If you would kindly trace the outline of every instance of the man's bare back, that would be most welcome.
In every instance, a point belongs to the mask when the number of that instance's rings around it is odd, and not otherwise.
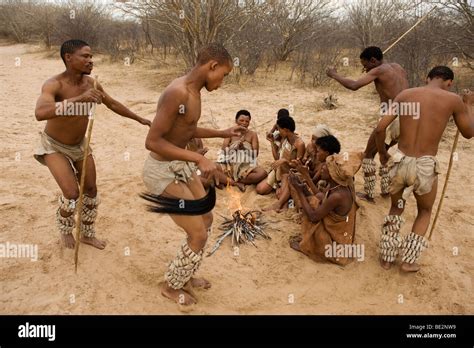
[[[425,86],[406,90],[401,93],[395,100],[400,103],[420,103],[420,112],[419,119],[414,115],[400,116],[400,137],[398,146],[401,151],[408,156],[415,157],[419,157],[427,155],[436,156],[440,140],[451,115],[455,116],[463,109],[463,102],[459,95],[442,89]]]
[[[373,69],[377,77],[374,81],[375,87],[379,95],[381,102],[387,102],[394,99],[400,92],[408,87],[408,83],[406,71],[397,63],[384,63],[378,67]]]

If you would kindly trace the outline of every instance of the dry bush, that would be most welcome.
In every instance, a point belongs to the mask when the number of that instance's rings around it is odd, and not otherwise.
[[[198,48],[208,43],[221,41],[235,59],[234,77],[238,80],[241,74],[252,75],[260,68],[277,68],[280,61],[291,67],[291,79],[296,73],[300,83],[316,86],[327,84],[326,68],[339,60],[341,51],[354,52],[371,45],[386,48],[435,4],[439,9],[394,47],[387,55],[387,60],[399,62],[408,72],[411,86],[423,83],[427,71],[435,64],[466,66],[474,70],[474,31],[473,8],[470,0],[357,0],[336,4],[328,0],[139,0],[118,2],[113,5],[95,1],[66,1],[47,2],[40,0],[0,0],[0,36],[18,42],[42,42],[47,48],[72,38],[85,40],[97,51],[109,54],[113,60],[128,58],[130,64],[138,58],[151,57],[157,62],[166,61],[170,54],[175,56],[171,64],[184,62],[188,69],[194,65]]]
[[[5,0],[0,3],[0,34],[4,37],[12,40],[18,43],[25,43],[31,40],[35,33],[35,29],[32,25],[28,17],[25,13],[25,11],[32,11],[35,6],[31,3],[25,3],[20,0]]]
[[[195,62],[198,49],[204,45],[210,43],[217,41],[219,32],[228,25],[230,21],[238,16],[241,10],[237,2],[230,0],[175,0],[171,1],[161,0],[141,0],[125,5],[125,10],[145,21],[149,39],[152,42],[159,42],[159,40],[153,38],[152,34],[157,34],[165,32],[169,34],[170,42],[176,50],[180,53],[181,57],[185,62],[188,68],[192,67]]]
[[[397,33],[403,29],[406,12],[410,7],[411,1],[395,0],[357,0],[349,3],[346,7],[346,16],[345,20],[351,29],[349,33],[356,41],[360,49],[370,46],[386,47],[397,38]]]

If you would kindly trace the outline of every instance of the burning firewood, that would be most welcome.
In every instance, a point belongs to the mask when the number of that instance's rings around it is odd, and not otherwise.
[[[249,243],[256,247],[254,241],[259,235],[265,239],[272,239],[269,235],[264,232],[263,227],[267,224],[261,220],[262,213],[258,211],[249,211],[245,213],[240,210],[236,210],[232,215],[232,219],[225,218],[225,221],[220,225],[219,230],[223,231],[219,237],[215,245],[207,255],[208,256],[212,255],[220,246],[222,242],[227,236],[231,236],[232,247],[242,244]]]

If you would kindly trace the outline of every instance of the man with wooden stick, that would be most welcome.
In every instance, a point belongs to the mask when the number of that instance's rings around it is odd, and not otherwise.
[[[61,57],[66,67],[65,71],[47,80],[42,87],[42,91],[35,108],[35,116],[38,121],[47,121],[45,128],[40,137],[40,143],[34,155],[41,164],[46,165],[55,179],[63,194],[58,199],[59,207],[56,213],[56,220],[61,236],[63,244],[66,248],[74,248],[75,244],[73,233],[75,225],[74,215],[79,197],[78,179],[83,173],[82,163],[84,155],[84,143],[89,113],[94,103],[103,103],[110,109],[120,115],[135,120],[141,124],[150,126],[150,121],[138,116],[123,105],[109,96],[98,83],[94,90],[94,80],[89,76],[93,67],[91,48],[86,42],[79,40],[68,40],[62,44],[60,51]],[[90,148],[87,162],[81,218],[81,241],[100,249],[105,248],[105,242],[96,238],[94,224],[97,214],[97,207],[99,203],[96,185],[96,173],[94,160]]]
[[[376,142],[382,164],[390,166],[391,190],[391,207],[389,213],[385,218],[380,241],[380,260],[383,268],[389,269],[396,259],[401,249],[402,259],[401,270],[407,272],[416,272],[421,268],[416,262],[427,245],[428,240],[424,237],[429,226],[432,208],[436,197],[438,181],[439,165],[436,157],[440,140],[450,118],[453,115],[456,126],[464,137],[470,140],[474,135],[474,116],[469,106],[473,101],[473,94],[467,94],[462,98],[458,95],[448,91],[453,82],[454,74],[451,69],[445,66],[436,66],[428,73],[426,86],[408,89],[404,90],[396,97],[388,115],[382,117],[376,129]],[[403,191],[408,187],[412,189],[417,203],[417,214],[411,232],[403,239],[399,232],[404,219],[400,216],[404,212],[406,196]],[[398,115],[400,122],[400,134],[398,149],[392,157],[388,155],[384,142],[386,129]],[[412,111],[419,110],[419,114]]]
[[[357,80],[353,80],[340,76],[335,69],[327,69],[327,75],[337,81],[345,87],[354,91],[373,82],[380,98],[381,105],[381,109],[385,108],[400,92],[408,87],[407,75],[404,69],[397,63],[386,63],[383,59],[383,53],[380,48],[372,46],[364,49],[360,55],[360,60],[366,74]],[[377,148],[375,142],[375,128],[368,140],[365,151],[365,157],[362,164],[362,169],[364,173],[364,194],[358,193],[359,197],[368,201],[374,203],[376,179],[376,166],[374,158],[377,153]],[[387,149],[397,143],[399,132],[399,125],[398,121],[394,121],[388,129],[385,141]],[[388,196],[390,183],[388,175],[388,169],[384,166],[379,167],[379,174],[381,177],[381,192],[382,196]]]
[[[196,170],[200,170],[200,175],[220,184],[216,174],[217,164],[198,153],[185,149],[191,138],[205,138],[241,136],[247,129],[238,125],[226,130],[216,130],[197,127],[201,114],[201,88],[212,91],[220,87],[225,76],[229,74],[233,67],[232,58],[221,44],[209,44],[199,50],[196,64],[189,73],[172,81],[162,93],[158,102],[156,115],[146,140],[146,148],[151,151],[144,164],[143,179],[148,193],[140,195],[154,204],[148,208],[154,212],[169,214],[173,221],[186,232],[187,238],[179,248],[176,258],[169,264],[161,291],[162,295],[182,305],[190,305],[198,302],[191,288],[209,288],[210,284],[207,280],[193,277],[202,262],[203,253],[211,228],[213,217],[211,212],[215,204],[215,190],[213,186],[206,192]]]

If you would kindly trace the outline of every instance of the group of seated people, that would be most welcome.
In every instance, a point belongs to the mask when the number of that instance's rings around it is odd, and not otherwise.
[[[275,191],[277,202],[263,209],[280,212],[291,207],[302,213],[302,234],[290,238],[290,246],[317,261],[329,261],[342,265],[349,263],[353,258],[327,251],[337,250],[332,246],[343,245],[353,245],[355,237],[355,223],[358,206],[355,199],[354,175],[360,168],[364,154],[360,152],[345,152],[341,154],[341,145],[328,126],[321,124],[316,126],[307,147],[302,139],[295,131],[296,126],[287,109],[279,109],[276,122],[265,138],[270,142],[274,161],[268,171],[257,165],[257,157],[259,153],[259,142],[257,133],[249,129],[243,136],[225,139],[218,155],[217,163],[222,170],[219,174],[219,188],[226,186],[235,186],[243,192],[247,185],[256,185],[256,192],[263,196]],[[235,119],[235,123],[248,129],[252,116],[248,110],[238,110]],[[191,139],[187,149],[205,154],[208,149],[204,147],[201,139]],[[209,184],[202,178],[204,185]]]

